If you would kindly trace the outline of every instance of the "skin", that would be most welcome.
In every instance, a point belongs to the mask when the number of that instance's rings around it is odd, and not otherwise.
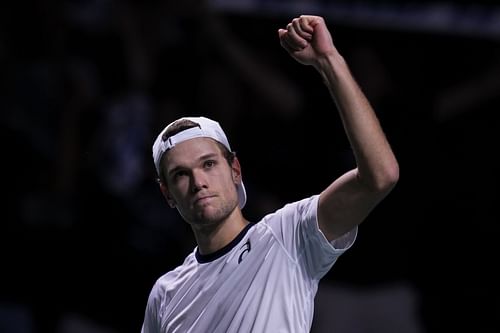
[[[222,151],[215,141],[209,138],[194,138],[180,143],[166,153],[162,161],[162,165],[167,183],[160,183],[160,188],[169,205],[176,208],[184,219],[192,228],[199,247],[200,253],[204,254],[211,253],[221,248],[235,238],[248,222],[243,216],[238,204],[237,190],[236,185],[241,182],[241,166],[236,156],[230,166]]]
[[[357,167],[347,172],[337,179],[320,194],[318,213],[318,222],[320,228],[328,240],[336,239],[362,222],[373,209],[393,188],[399,179],[399,165],[375,114],[373,109],[353,77],[346,63],[334,45],[331,35],[322,17],[303,15],[292,20],[285,29],[279,29],[278,33],[281,45],[299,63],[312,66],[319,72],[335,102],[354,155],[356,160]]]
[[[399,167],[397,161],[375,114],[370,104],[351,74],[345,61],[336,48],[323,18],[316,16],[303,15],[294,19],[283,29],[277,30],[281,46],[299,63],[314,67],[321,76],[337,106],[336,110],[329,110],[339,114],[356,160],[356,167],[336,179],[319,195],[318,220],[319,227],[329,241],[336,239],[360,224],[380,201],[392,190],[399,178]],[[212,253],[229,243],[249,223],[243,216],[238,204],[236,186],[241,180],[241,167],[237,159],[230,165],[225,160],[220,149],[213,140],[205,138],[196,138],[182,142],[166,153],[161,165],[166,175],[167,183],[160,183],[161,190],[170,206],[175,207],[191,226],[202,254]],[[322,139],[327,148],[328,137]],[[317,110],[319,116],[324,110]]]

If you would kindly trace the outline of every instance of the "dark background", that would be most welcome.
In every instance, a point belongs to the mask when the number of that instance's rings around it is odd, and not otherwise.
[[[425,332],[440,332],[459,328],[472,332],[498,332],[500,328],[500,293],[498,272],[498,150],[500,91],[500,8],[492,2],[311,1],[307,2],[279,1],[229,2],[110,1],[39,1],[11,3],[0,11],[0,39],[2,167],[4,180],[1,239],[0,332],[139,332],[148,294],[157,277],[181,263],[194,246],[191,231],[163,199],[156,183],[150,148],[159,130],[179,115],[205,115],[220,121],[241,161],[249,199],[243,213],[254,221],[285,203],[317,193],[354,164],[332,100],[316,71],[293,61],[280,46],[276,31],[300,13],[324,15],[334,40],[373,105],[400,162],[401,176],[398,186],[362,224],[356,245],[339,260],[322,283],[368,288],[405,282],[418,296],[417,316]]]

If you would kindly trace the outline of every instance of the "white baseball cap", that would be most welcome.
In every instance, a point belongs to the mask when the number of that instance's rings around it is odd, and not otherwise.
[[[214,139],[224,145],[228,150],[232,152],[227,138],[219,123],[206,117],[183,117],[166,126],[157,137],[153,145],[152,151],[154,163],[156,168],[157,174],[160,175],[160,162],[163,155],[168,150],[173,148],[177,144],[190,139],[201,137],[206,137]],[[163,138],[164,134],[171,125],[180,120],[188,120],[198,124],[198,126],[187,129],[165,139]],[[240,209],[244,207],[246,202],[246,191],[243,182],[241,182],[237,185],[237,189]]]

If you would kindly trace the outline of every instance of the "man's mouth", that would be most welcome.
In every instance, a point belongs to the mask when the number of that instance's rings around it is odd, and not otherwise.
[[[203,204],[211,200],[214,196],[212,195],[205,195],[207,196],[202,196],[198,198],[195,199],[194,204],[197,205]]]

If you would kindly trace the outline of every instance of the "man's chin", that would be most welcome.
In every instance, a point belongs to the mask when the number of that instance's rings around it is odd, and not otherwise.
[[[195,210],[195,219],[194,224],[207,226],[216,224],[221,220],[216,211],[211,207],[207,205],[201,207],[197,207]]]

